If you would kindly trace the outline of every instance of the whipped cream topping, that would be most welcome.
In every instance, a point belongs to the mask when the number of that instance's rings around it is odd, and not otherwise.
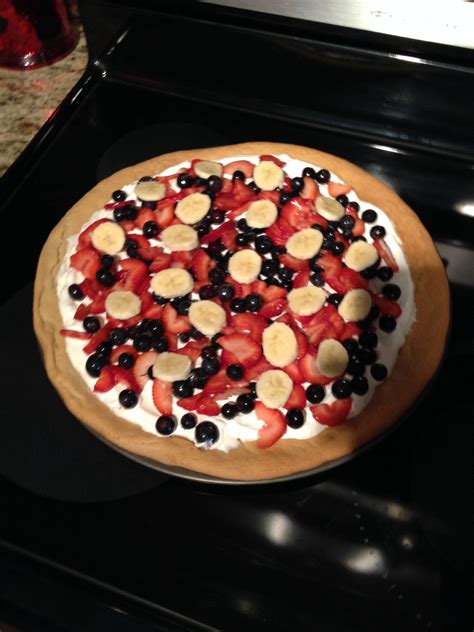
[[[414,287],[400,238],[388,216],[380,209],[360,199],[353,190],[349,199],[360,204],[360,214],[369,207],[377,212],[377,224],[387,231],[384,238],[400,268],[391,281],[400,287],[401,295],[398,301],[402,311],[394,331],[387,333],[378,328],[377,362],[384,364],[390,374],[395,364],[400,349],[415,319]],[[85,369],[86,354],[82,351],[86,341],[72,338],[65,338],[66,349],[71,362],[93,393],[97,397],[118,416],[141,427],[145,431],[167,440],[156,433],[155,424],[159,415],[152,401],[152,381],[148,380],[135,407],[127,409],[120,405],[118,395],[124,387],[119,384],[106,393],[95,393],[93,389],[96,379],[91,377]],[[100,209],[91,216],[77,234],[68,238],[66,253],[57,277],[57,292],[64,328],[81,331],[80,323],[73,318],[78,304],[69,296],[68,287],[74,283],[81,283],[83,275],[70,266],[69,260],[76,248],[79,234],[90,224],[101,218],[113,219],[113,210]],[[238,446],[241,441],[256,441],[263,423],[252,413],[241,414],[230,420],[218,416],[211,419],[219,429],[219,439],[211,446],[198,446],[227,451]],[[307,439],[320,433],[327,427],[317,422],[307,407],[305,414],[305,423],[298,430],[288,426],[282,439]],[[365,375],[369,385],[368,392],[362,396],[352,394],[351,418],[360,413],[369,402],[378,384],[367,369]],[[284,171],[291,178],[300,176],[305,167],[311,166],[317,171],[326,167],[314,165],[282,155],[276,156],[286,163]],[[178,421],[187,411],[177,405],[177,399],[173,398],[173,412],[178,422],[175,430],[171,436],[179,436],[195,442],[194,429],[184,430]],[[258,165],[259,157],[255,155],[230,156],[219,161],[223,165],[238,160],[246,160]],[[159,174],[142,174],[147,175],[170,175],[190,166],[190,162],[186,161],[169,168]],[[122,187],[129,201],[138,201],[135,192],[136,182]],[[375,277],[369,281],[370,289],[377,294],[385,284]],[[331,404],[336,399],[327,386],[323,404]],[[319,184],[320,194],[329,196],[327,185]],[[365,224],[365,236],[371,243],[370,232],[371,224]],[[210,420],[209,416],[194,413],[199,421]],[[343,183],[341,179],[331,172],[331,182]],[[162,242],[156,239],[149,239],[151,245],[163,246]],[[322,288],[328,293],[335,291],[326,285]],[[120,253],[121,258],[126,258],[126,253]],[[84,299],[85,305],[91,299]],[[131,232],[142,233],[137,229]],[[191,298],[199,298],[193,294]],[[303,384],[304,389],[309,385]]]

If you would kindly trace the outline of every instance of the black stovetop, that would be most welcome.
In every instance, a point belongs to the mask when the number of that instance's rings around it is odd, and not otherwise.
[[[468,429],[473,417],[469,372],[474,350],[472,333],[474,214],[472,125],[468,125],[474,88],[473,68],[448,63],[443,49],[396,48],[396,40],[367,42],[322,28],[311,33],[304,25],[259,21],[253,16],[236,17],[209,7],[190,17],[156,13],[121,13],[116,2],[112,13],[122,32],[89,69],[61,107],[2,180],[2,222],[13,249],[1,249],[3,280],[0,335],[4,361],[0,440],[0,624],[15,624],[19,630],[328,630],[335,631],[462,630],[468,622],[469,499],[467,493],[471,442]],[[122,167],[171,150],[231,143],[254,139],[298,143],[342,155],[392,185],[419,215],[432,234],[446,263],[452,291],[452,330],[445,361],[433,386],[409,419],[374,449],[321,476],[279,485],[227,488],[172,479],[125,459],[90,435],[65,409],[45,375],[31,325],[32,280],[39,250],[49,231],[68,208],[100,179]],[[90,29],[110,13],[100,3],[82,2]],[[225,48],[226,58],[214,55]]]

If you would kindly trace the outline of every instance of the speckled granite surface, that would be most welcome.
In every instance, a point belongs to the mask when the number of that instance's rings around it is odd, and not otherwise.
[[[22,151],[81,76],[87,64],[87,49],[84,36],[81,30],[79,41],[75,49],[65,58],[49,66],[35,70],[15,71],[0,68],[0,174],[1,176]]]

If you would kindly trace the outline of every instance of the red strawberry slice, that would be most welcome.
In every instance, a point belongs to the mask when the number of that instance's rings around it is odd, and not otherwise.
[[[106,365],[101,370],[99,379],[96,382],[94,386],[94,392],[106,392],[112,389],[115,384],[115,376],[112,367]]]
[[[177,402],[180,407],[190,411],[195,411],[201,414],[213,416],[220,414],[220,408],[219,406],[212,397],[208,396],[204,393],[200,393],[191,397],[182,399]]]
[[[83,249],[87,247],[92,245],[91,242],[92,234],[97,227],[101,224],[111,220],[105,219],[107,218],[103,218],[96,221],[91,224],[79,235],[78,242],[78,248]]]
[[[155,220],[160,230],[164,230],[166,228],[171,225],[172,222],[175,217],[174,212],[174,204],[170,204],[167,200],[165,200],[166,204],[164,205],[155,212]]]
[[[260,199],[268,200],[272,202],[276,205],[279,205],[280,201],[280,195],[278,191],[274,190],[271,191],[261,191],[257,196],[257,197],[260,201]]]
[[[152,296],[149,292],[145,290],[140,294],[141,306],[141,311],[140,313],[143,318],[144,314],[152,307],[154,303],[153,302]]]
[[[173,403],[172,392],[172,387],[171,383],[165,382],[154,377],[152,388],[152,398],[155,408],[163,415],[171,415],[173,410],[172,401]]]
[[[299,369],[304,381],[313,384],[319,384],[324,385],[329,383],[333,380],[321,374],[316,364],[316,355],[311,349],[299,362]]]
[[[103,342],[107,340],[111,328],[109,324],[107,323],[92,336],[88,343],[82,350],[88,355],[94,352],[97,347]]]
[[[162,313],[162,321],[166,332],[173,334],[178,334],[183,333],[189,330],[191,326],[189,320],[186,316],[179,316],[174,308],[169,303],[164,306]]]
[[[249,333],[253,340],[260,344],[261,342],[264,329],[268,326],[266,320],[257,314],[245,313],[239,313],[232,316],[231,322],[236,331]]]
[[[149,248],[151,245],[149,241],[144,235],[136,233],[129,233],[126,237],[136,242],[138,248]]]
[[[224,349],[223,349],[220,356],[221,364],[224,368],[232,364],[238,364],[238,358],[232,353]]]
[[[224,166],[223,173],[228,175],[232,175],[236,171],[240,171],[245,174],[245,178],[251,178],[253,174],[253,170],[255,165],[250,162],[246,160],[239,160],[231,162]]]
[[[216,262],[211,259],[203,249],[199,249],[195,255],[193,259],[191,267],[198,281],[208,281],[208,274],[211,269],[215,267]]]
[[[149,271],[155,273],[165,269],[168,269],[171,265],[171,254],[162,252],[161,252],[155,256],[152,262],[149,267]]]
[[[257,443],[258,447],[263,449],[271,446],[285,434],[287,427],[286,420],[282,413],[278,410],[268,408],[258,400],[255,404],[255,414],[258,419],[264,422],[265,426],[259,430]]]
[[[233,334],[221,336],[219,339],[219,345],[224,349],[235,355],[239,363],[246,367],[246,368],[254,366],[258,362],[262,355],[262,350],[260,345],[248,335],[236,333],[231,333]]]
[[[151,209],[147,208],[143,208],[138,211],[137,217],[135,220],[135,226],[140,229],[143,229],[144,224],[149,221],[155,222],[156,218],[155,214]]]
[[[282,190],[286,192],[291,192],[292,190],[292,186],[291,177],[290,179],[287,175],[284,179],[283,183],[281,186]]]
[[[352,190],[351,186],[344,184],[331,181],[327,184],[328,188],[329,195],[335,198],[340,195],[346,195]]]
[[[243,204],[256,199],[256,195],[254,191],[241,180],[234,180],[232,194],[241,204]]]
[[[286,165],[286,163],[275,156],[266,154],[264,155],[260,155],[259,160],[260,158],[260,162],[265,161],[269,161],[273,162],[282,168]]]
[[[296,359],[292,364],[286,366],[282,370],[287,373],[292,380],[294,384],[301,384],[304,380],[299,367],[299,363]]]
[[[316,347],[325,339],[337,339],[338,336],[336,330],[332,324],[327,322],[322,322],[310,327],[306,327],[306,331],[308,335],[308,339],[311,344]]]
[[[157,319],[161,317],[162,310],[162,306],[154,303],[152,305],[145,310],[143,314],[143,318],[150,319]]]
[[[319,188],[318,184],[310,177],[306,176],[303,178],[304,182],[304,186],[301,192],[300,191],[300,196],[304,199],[308,199],[313,201],[320,195]]]
[[[162,249],[158,247],[154,246],[150,246],[148,247],[138,247],[137,252],[141,258],[146,260],[146,261],[150,262],[154,261],[156,257],[162,253]]]
[[[227,250],[233,251],[237,249],[237,247],[235,243],[235,239],[237,235],[237,231],[234,227],[232,230],[228,230],[221,235],[221,240],[224,246]]]
[[[136,228],[133,220],[126,220],[119,222],[124,231],[128,234]]]
[[[344,399],[337,400],[330,404],[322,404],[311,406],[310,409],[316,421],[324,425],[331,426],[335,426],[339,425],[345,421],[350,413],[352,402],[351,398],[346,398]]]
[[[266,229],[265,233],[272,241],[275,245],[280,246],[285,246],[288,240],[290,236],[296,232],[296,228],[293,227],[287,220],[282,217],[280,217],[273,225]]]
[[[89,306],[89,312],[92,314],[99,314],[105,312],[105,301],[107,296],[109,292],[104,292],[104,293],[96,297]]]
[[[134,347],[131,345],[124,344],[118,346],[112,350],[110,357],[111,364],[117,363],[120,356],[124,353],[130,354],[135,358],[138,354]]]
[[[326,253],[318,259],[318,263],[323,269],[323,278],[337,293],[346,294],[349,290],[357,288],[368,289],[368,282],[357,272],[347,267],[343,267],[339,259],[328,253]]]
[[[300,288],[305,287],[308,285],[310,276],[311,274],[309,270],[305,270],[307,271],[302,271],[300,272],[294,277],[293,282],[293,288]]]
[[[168,332],[164,334],[164,338],[167,340],[168,346],[168,350],[170,351],[174,351],[177,349],[177,345],[178,339],[177,335],[172,333]]]
[[[101,265],[101,258],[99,253],[95,249],[87,247],[77,251],[77,252],[70,257],[70,265],[75,269],[82,273],[86,278],[95,280],[95,276]]]
[[[307,260],[298,259],[286,253],[280,256],[280,261],[283,265],[296,272],[305,271],[309,269],[309,265]]]
[[[193,340],[189,342],[184,346],[179,349],[177,349],[177,353],[188,356],[194,364],[198,360],[201,355],[202,349],[210,344],[208,338],[204,338],[201,340],[195,341]]]
[[[380,310],[381,313],[385,315],[392,315],[395,319],[399,317],[401,313],[401,309],[400,305],[396,302],[385,298],[385,297],[374,295],[376,294],[371,293],[371,296],[374,303]]]
[[[294,332],[297,341],[298,357],[299,358],[303,357],[307,353],[309,345],[308,340],[306,336],[300,329],[293,325],[292,328]]]
[[[208,395],[216,395],[228,391],[233,388],[244,388],[248,383],[246,379],[238,380],[239,381],[231,380],[227,375],[225,369],[221,369],[220,371],[209,379],[202,392]]]
[[[233,211],[241,207],[242,203],[238,199],[234,197],[232,193],[225,193],[219,192],[216,196],[214,202],[214,208],[218,210]]]
[[[393,272],[399,272],[399,267],[396,261],[390,248],[387,244],[383,238],[379,238],[374,241],[373,245],[377,250],[380,256],[386,264],[388,266],[392,269]]]
[[[331,277],[338,277],[339,273],[342,268],[342,264],[340,259],[328,253],[325,253],[318,258],[318,264],[324,271],[324,273]]]
[[[113,365],[111,368],[114,374],[115,379],[116,383],[122,384],[127,388],[134,390],[136,393],[140,393],[142,389],[140,387],[136,381],[131,371],[117,365]]]
[[[260,310],[258,314],[264,318],[271,318],[278,315],[282,313],[287,306],[287,299],[280,298],[266,303]]]
[[[241,387],[229,386],[225,391],[218,393],[213,396],[216,401],[223,401],[227,400],[232,397],[233,398],[243,394],[249,394],[249,389],[245,387]]]
[[[120,261],[120,266],[122,271],[125,272],[125,276],[124,280],[119,282],[120,287],[125,290],[129,290],[139,294],[148,286],[149,282],[148,273],[148,269],[145,263],[137,259],[128,258],[130,259],[124,259]]]
[[[132,371],[134,377],[141,390],[144,388],[149,379],[148,371],[155,361],[158,355],[155,351],[148,351],[137,356]]]
[[[248,202],[228,212],[226,216],[228,220],[234,219],[238,217],[247,211],[250,206],[251,202]]]
[[[201,244],[205,245],[210,243],[220,238],[222,238],[225,233],[230,233],[235,232],[234,221],[229,221],[222,224],[200,239]]]
[[[103,291],[104,287],[95,279],[85,278],[80,284],[81,291],[85,294],[84,295],[90,298],[95,298],[97,294]]]
[[[244,379],[248,382],[256,380],[262,373],[269,370],[275,368],[262,356],[258,362],[254,366],[247,368],[245,372]]]
[[[305,389],[299,384],[295,384],[292,392],[284,407],[289,410],[289,409],[296,408],[303,409],[306,404],[306,396]]]
[[[359,336],[361,330],[355,322],[349,322],[345,324],[344,330],[338,336],[338,338],[341,342],[348,339]]]
[[[60,334],[65,337],[74,338],[76,339],[87,340],[91,339],[92,335],[91,333],[83,331],[78,331],[67,329],[61,329]]]
[[[285,219],[291,226],[298,230],[310,227],[315,223],[315,219],[312,206],[312,202],[310,200],[299,197],[295,197],[288,201],[281,209],[281,217]]]
[[[283,288],[273,285],[266,285],[265,283],[258,281],[253,283],[263,283],[263,288],[259,290],[254,289],[254,284],[252,284],[252,291],[257,293],[261,295],[266,303],[271,302],[278,299],[286,298],[287,294],[287,290]]]
[[[178,268],[182,268],[186,269],[190,267],[193,261],[194,255],[194,251],[174,251],[171,256],[171,267]]]
[[[74,315],[74,319],[79,320],[84,320],[84,318],[90,314],[90,306],[81,303],[76,310]]]

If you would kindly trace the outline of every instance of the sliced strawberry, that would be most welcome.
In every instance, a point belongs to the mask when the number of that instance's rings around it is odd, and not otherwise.
[[[213,398],[217,401],[222,401],[227,400],[232,397],[237,397],[240,395],[249,393],[249,389],[243,386],[241,387],[230,386],[224,391],[216,394]]]
[[[239,180],[234,180],[232,194],[241,204],[243,204],[256,199],[256,195],[254,191],[247,185],[243,181]]]
[[[193,261],[194,255],[194,251],[174,251],[171,256],[171,267],[178,267],[186,269],[190,267]]]
[[[399,317],[401,313],[401,309],[400,305],[396,302],[377,295],[371,293],[371,298],[375,305],[379,308],[381,313],[385,315],[392,315],[395,319]]]
[[[248,313],[243,313],[233,314],[231,322],[235,329],[240,332],[248,332],[254,341],[261,343],[263,333],[264,329],[268,326],[266,320],[259,315],[246,312]]]
[[[246,369],[244,377],[245,381],[249,382],[257,379],[262,373],[266,371],[275,368],[262,356],[260,359],[255,365],[251,367]]]
[[[206,235],[200,239],[201,244],[205,245],[210,243],[222,237],[226,232],[229,233],[235,231],[234,222],[232,221],[227,221],[216,228]]]
[[[286,289],[279,287],[275,285],[266,285],[264,282],[264,288],[256,293],[260,293],[266,303],[271,302],[277,299],[285,299],[288,293]]]
[[[233,183],[231,179],[227,178],[222,178],[221,181],[222,181],[222,185],[221,192],[224,193],[229,193],[231,192],[233,187]]]
[[[170,226],[175,216],[174,213],[174,204],[166,204],[160,208],[154,213],[156,222],[161,230],[163,230],[169,226]]]
[[[150,243],[149,241],[144,235],[136,233],[128,233],[127,238],[132,240],[136,243],[138,248],[149,248],[151,244]]]
[[[220,358],[222,367],[226,367],[232,364],[237,364],[239,363],[238,359],[234,354],[227,350],[223,349]]]
[[[163,335],[167,341],[168,345],[168,350],[171,351],[175,351],[177,348],[177,342],[178,342],[177,338],[177,334],[169,333],[171,332],[167,332]]]
[[[303,178],[304,182],[304,186],[301,192],[300,191],[300,196],[304,199],[308,199],[314,201],[320,194],[318,185],[313,178],[306,176]]]
[[[340,195],[347,195],[351,191],[351,187],[348,185],[331,181],[327,184],[330,197],[331,195],[334,199]]]
[[[94,222],[87,227],[84,231],[80,233],[78,240],[78,248],[83,249],[89,246],[91,246],[91,242],[92,234],[97,227],[101,224],[110,220],[106,219],[105,217]]]
[[[155,273],[165,269],[169,268],[171,264],[171,254],[162,252],[156,255],[149,267],[149,271]]]
[[[78,331],[67,329],[61,329],[59,334],[65,337],[66,337],[84,340],[88,340],[92,338],[92,334],[88,332],[82,331]]]
[[[265,155],[260,155],[260,162],[265,161],[269,161],[273,162],[282,168],[286,165],[286,163],[275,156],[271,155]]]
[[[309,351],[299,362],[299,369],[304,381],[313,384],[319,384],[324,385],[329,383],[333,380],[321,374],[318,369],[316,363],[316,355],[313,351]]]
[[[111,368],[114,374],[115,379],[117,383],[123,384],[126,388],[134,390],[136,393],[140,393],[142,389],[136,381],[131,371],[117,365],[113,365]]]
[[[290,236],[296,232],[296,228],[294,228],[285,218],[280,217],[273,225],[266,229],[265,233],[272,241],[275,245],[280,246],[285,246]]]
[[[287,176],[285,176],[283,182],[281,186],[281,189],[286,192],[292,192],[292,185],[291,178]]]
[[[154,305],[152,296],[149,292],[145,290],[140,294],[141,306],[141,310],[140,315],[144,318],[144,314]]]
[[[153,380],[152,391],[152,398],[155,408],[163,415],[171,415],[173,411],[173,405],[172,387],[171,383],[165,382],[156,378]]]
[[[281,209],[281,217],[286,220],[289,224],[297,230],[311,227],[315,223],[315,219],[312,207],[312,203],[310,200],[299,197],[294,197],[287,202]]]
[[[123,344],[118,346],[112,350],[110,357],[111,364],[117,363],[119,358],[122,353],[126,353],[131,354],[134,358],[139,354],[132,345]]]
[[[109,324],[105,324],[104,326],[95,333],[89,341],[87,345],[82,350],[88,355],[94,352],[97,347],[103,342],[107,340],[111,328]]]
[[[306,402],[306,396],[305,389],[299,384],[294,384],[293,390],[291,394],[284,407],[288,410],[294,408],[304,409]]]
[[[267,408],[266,406],[259,401],[255,402],[255,414],[258,419],[264,422],[265,426],[258,431],[258,440],[257,444],[259,448],[268,448],[278,441],[286,432],[287,426],[285,418],[279,410]]]
[[[232,228],[223,233],[221,237],[221,241],[226,249],[232,251],[238,249],[235,243],[235,239],[237,235],[237,230],[234,228]]]
[[[195,255],[193,259],[191,267],[198,281],[208,281],[208,276],[209,272],[217,263],[211,259],[203,249],[199,249]]]
[[[120,225],[127,234],[136,229],[135,224],[133,220],[124,220],[120,222],[119,221]]]
[[[329,321],[334,328],[336,332],[338,338],[343,332],[345,328],[346,324],[344,320],[340,315],[337,310],[333,305],[328,305],[327,308],[329,309]],[[334,308],[330,310],[329,308]]]
[[[86,247],[78,251],[70,257],[70,265],[75,269],[82,273],[86,278],[95,280],[95,276],[101,265],[101,258],[99,253],[93,248]]]
[[[203,348],[209,345],[209,338],[205,338],[196,341],[192,340],[184,346],[179,349],[177,349],[177,353],[183,355],[187,355],[191,360],[194,364],[198,360],[201,354]]]
[[[242,203],[238,199],[234,197],[232,193],[227,193],[219,192],[216,196],[214,200],[214,208],[218,210],[233,211],[241,207]]]
[[[278,315],[282,313],[287,306],[287,299],[280,298],[269,302],[264,305],[259,311],[259,315],[264,318],[271,318]]]
[[[189,320],[186,316],[179,316],[176,311],[168,302],[164,307],[162,313],[162,321],[166,332],[173,334],[178,334],[183,333],[189,330],[191,326]]]
[[[293,282],[293,288],[300,288],[305,287],[308,285],[310,276],[311,274],[309,270],[305,270],[307,271],[302,271],[300,272],[294,277]]]
[[[357,272],[347,267],[343,267],[341,261],[337,258],[330,254],[326,253],[318,259],[318,265],[323,268],[323,278],[337,293],[346,294],[349,290],[357,288],[368,289],[368,282]]]
[[[153,364],[158,356],[158,354],[154,351],[148,351],[137,356],[132,371],[134,378],[142,391],[149,379],[148,373],[149,369]]]
[[[143,229],[144,224],[149,221],[155,222],[156,218],[155,214],[151,209],[147,208],[141,208],[138,212],[137,217],[135,220],[135,226],[140,229]]]
[[[399,272],[399,267],[396,261],[390,248],[382,237],[377,239],[375,239],[373,245],[377,250],[380,256],[387,265],[391,268],[393,272]]]
[[[250,162],[246,160],[240,160],[231,162],[224,166],[223,173],[225,174],[232,175],[236,171],[241,171],[245,176],[245,178],[251,178],[252,176],[255,165]]]
[[[177,402],[179,406],[186,409],[186,410],[195,411],[201,414],[213,416],[220,414],[220,407],[211,396],[207,396],[204,392],[191,397],[182,399]]]
[[[154,246],[150,246],[148,247],[139,247],[137,250],[138,255],[143,259],[149,262],[151,262],[162,253],[162,249],[158,247]]]
[[[105,301],[107,296],[109,292],[104,292],[104,293],[96,297],[89,306],[89,310],[90,314],[99,314],[105,312]]]
[[[272,202],[276,205],[278,206],[280,202],[280,194],[277,190],[274,190],[270,191],[261,191],[257,196],[258,199],[263,199],[268,200]]]
[[[96,382],[94,386],[94,392],[106,392],[112,389],[115,384],[115,376],[112,367],[106,365],[101,369],[100,376]]]
[[[343,341],[354,337],[358,337],[361,331],[358,325],[354,322],[349,322],[345,324],[344,330],[338,335],[338,339],[342,342]]]
[[[293,324],[292,328],[296,338],[297,342],[298,356],[296,357],[301,358],[307,353],[309,345],[308,340],[305,334]]]
[[[155,303],[154,303],[148,307],[144,312],[143,314],[143,318],[150,319],[157,319],[161,317],[162,310],[162,306]]]
[[[124,290],[129,290],[134,292],[140,294],[149,282],[148,273],[148,269],[145,263],[137,259],[128,258],[120,261],[121,270],[125,272],[125,279],[119,283]]]
[[[350,413],[352,402],[351,398],[346,398],[344,399],[337,400],[330,404],[322,404],[311,406],[310,409],[316,421],[324,425],[331,426],[335,426],[339,425],[345,421]]]
[[[232,388],[242,388],[247,386],[248,382],[245,378],[238,381],[232,380],[228,377],[224,368],[211,377],[206,384],[202,392],[208,395],[216,395],[225,392]]]
[[[96,279],[85,278],[80,284],[81,291],[85,294],[84,295],[90,298],[95,298],[98,294],[102,292],[104,288]]]
[[[226,214],[226,216],[228,220],[232,220],[238,217],[244,213],[249,209],[250,205],[253,202],[247,202],[230,211]]]
[[[316,347],[325,339],[337,339],[338,336],[336,330],[332,324],[328,322],[322,322],[310,327],[306,327],[306,331],[308,336],[308,339],[311,344]]]
[[[287,373],[294,383],[295,384],[301,384],[304,380],[301,374],[299,366],[299,362],[297,360],[282,369],[285,373]]]
[[[280,261],[283,265],[296,272],[305,271],[309,269],[309,265],[307,260],[298,259],[286,253],[280,256]]]
[[[234,354],[238,360],[238,362],[247,368],[254,366],[259,360],[261,358],[262,352],[261,346],[249,336],[244,334],[234,333],[233,334],[221,336],[219,339],[219,345],[224,349]]]
[[[76,310],[74,315],[74,319],[79,320],[84,320],[84,318],[90,314],[90,306],[81,303]]]

